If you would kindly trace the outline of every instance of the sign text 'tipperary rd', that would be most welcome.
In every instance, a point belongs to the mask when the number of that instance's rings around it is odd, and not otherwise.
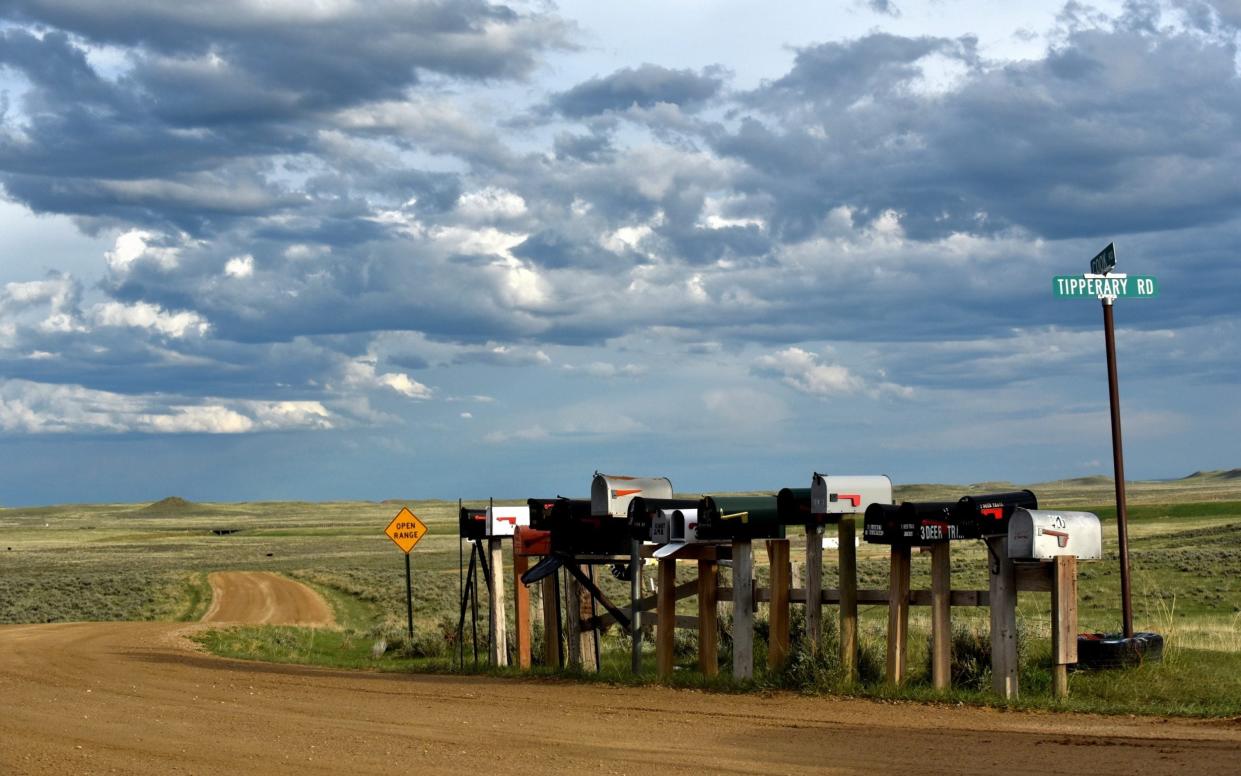
[[[1054,276],[1053,281],[1053,291],[1055,296],[1061,298],[1083,297],[1094,298],[1151,298],[1158,295],[1158,285],[1154,276],[1116,274],[1104,275],[1087,274],[1074,276]]]
[[[387,527],[385,533],[404,553],[408,554],[427,532],[427,526],[413,513],[407,507],[403,507]]]

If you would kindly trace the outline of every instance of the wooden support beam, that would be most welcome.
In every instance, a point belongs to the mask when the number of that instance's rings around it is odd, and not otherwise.
[[[491,665],[500,667],[508,665],[505,594],[505,587],[503,571],[503,542],[497,538],[490,538],[489,543],[489,570],[492,577],[490,581],[490,601],[489,636]]]
[[[663,558],[658,561],[657,594],[658,599],[657,612],[658,622],[657,626],[656,649],[657,675],[664,679],[673,673],[675,636],[675,614],[676,560]]]
[[[1018,592],[1051,592],[1053,587],[1052,563],[1036,561],[1026,562],[1013,562],[1013,568],[1015,587]]]
[[[990,614],[993,691],[1004,699],[1015,699],[1018,695],[1018,676],[1016,618],[1016,608],[1017,592],[1014,566],[1008,555],[1007,536],[987,538],[988,558],[990,566]]]
[[[1057,699],[1068,698],[1068,665],[1077,663],[1077,578],[1076,557],[1059,556],[1051,563],[1052,591],[1052,637],[1053,693]]]
[[[951,566],[949,542],[943,542],[932,546],[931,551],[932,601],[931,605],[932,613],[932,683],[936,690],[945,691],[951,688],[951,652],[952,648],[951,601]]]
[[[770,566],[770,586],[768,668],[772,670],[782,669],[787,660],[790,646],[790,613],[789,592],[791,584],[791,574],[790,541],[786,539],[774,539],[766,542]]]
[[[530,668],[532,663],[532,627],[530,613],[530,591],[521,581],[521,577],[528,568],[528,557],[514,554],[513,562],[514,574],[514,627],[516,640],[517,664],[523,670]]]
[[[851,517],[843,517],[838,524],[839,614],[839,626],[840,662],[845,683],[849,684],[857,681],[858,640],[858,598],[856,558],[856,521]]]
[[[908,546],[892,545],[890,556],[889,618],[887,640],[887,682],[895,687],[903,684],[906,674],[906,657],[909,604],[909,593],[911,552]]]
[[[556,589],[556,574],[551,574],[540,582],[542,603],[544,644],[543,645],[543,659],[544,665],[550,668],[559,668],[561,663],[561,629],[557,612]]]
[[[808,603],[805,614],[806,636],[812,650],[816,651],[821,638],[822,628],[822,573],[823,539],[824,527],[820,525],[808,525],[806,531],[805,565],[806,569],[805,578],[806,587],[801,601]]]
[[[753,575],[753,561],[751,541],[747,539],[739,539],[732,542],[733,556],[733,674],[735,679],[748,680],[753,678],[754,590]]]
[[[597,616],[583,621],[580,626],[586,630],[591,631],[608,627],[616,622],[615,615],[605,611]],[[675,597],[677,601],[696,595],[698,591],[698,584],[695,580],[675,586]],[[658,594],[643,597],[639,601],[639,612],[655,612],[658,602]],[[622,606],[622,611],[631,616],[631,608]],[[643,617],[643,626],[651,624],[647,618]]]
[[[700,672],[707,677],[713,677],[718,674],[717,593],[717,564],[716,560],[700,559],[698,563],[698,577],[696,581],[698,601],[698,662]]]

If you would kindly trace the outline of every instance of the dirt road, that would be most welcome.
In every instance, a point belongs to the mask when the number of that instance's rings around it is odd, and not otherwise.
[[[299,774],[468,773],[480,774],[849,773],[888,771],[903,773],[1155,774],[1192,771],[1197,776],[1241,772],[1241,723],[1026,714],[776,695],[772,697],[716,695],[658,688],[627,688],[454,676],[385,675],[222,660],[195,652],[183,633],[208,626],[159,623],[86,623],[0,627],[0,774]]]
[[[212,604],[202,620],[209,623],[219,624],[230,623],[328,626],[334,623],[332,611],[320,595],[308,587],[280,575],[268,572],[215,572],[208,576],[213,595]]]

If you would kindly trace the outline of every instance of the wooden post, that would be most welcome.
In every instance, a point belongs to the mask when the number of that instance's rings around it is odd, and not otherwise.
[[[733,599],[733,674],[735,679],[748,680],[753,679],[753,635],[754,619],[753,610],[754,600],[753,561],[751,541],[747,539],[737,539],[732,541]]]
[[[580,670],[584,668],[584,651],[589,652],[589,648],[584,650],[581,626],[580,585],[572,575],[566,574],[564,587],[565,603],[564,612],[566,635],[567,657],[567,664],[570,669]]]
[[[838,524],[838,565],[840,597],[839,612],[839,625],[840,657],[842,672],[846,684],[855,683],[858,676],[857,660],[858,656],[858,620],[857,597],[856,546],[856,523],[852,517],[843,517]]]
[[[1008,555],[1007,536],[987,538],[990,569],[990,615],[993,689],[996,694],[1006,699],[1015,699],[1018,695],[1018,674],[1016,628],[1016,602],[1017,596],[1014,566]]]
[[[560,624],[557,614],[556,587],[556,575],[552,574],[544,578],[541,582],[541,592],[543,619],[543,631],[544,635],[543,654],[544,666],[555,669],[560,667],[561,659],[561,639]]]
[[[822,625],[822,603],[821,599],[822,583],[822,550],[823,525],[808,525],[806,529],[806,571],[805,575],[806,595],[806,635],[812,650],[816,652],[821,638]]]
[[[658,562],[657,593],[657,627],[656,650],[657,674],[663,679],[673,674],[675,637],[676,579],[676,561],[672,558],[661,558]]]
[[[932,651],[932,675],[933,685],[936,690],[945,691],[951,688],[952,627],[951,622],[951,576],[950,543],[946,541],[931,546],[932,601],[931,605]]]
[[[1055,557],[1052,578],[1052,628],[1053,694],[1058,699],[1068,698],[1068,665],[1077,663],[1077,581],[1076,558],[1071,556]]]
[[[784,666],[788,656],[790,644],[790,590],[791,586],[790,543],[788,539],[767,540],[767,549],[770,565],[769,643],[768,648],[768,669],[779,670]]]
[[[717,564],[716,560],[700,559],[698,563],[698,647],[699,669],[706,677],[715,677],[718,673],[717,612]]]
[[[911,547],[905,545],[892,545],[890,557],[889,615],[887,641],[887,681],[895,687],[904,683],[906,671],[906,657],[909,604]]]
[[[596,658],[595,643],[595,631],[581,630],[581,623],[593,617],[592,605],[593,599],[588,589],[581,585],[575,583],[574,587],[577,598],[577,610],[579,653],[581,660],[581,667],[586,671],[597,672],[599,668]]]
[[[494,667],[508,666],[506,616],[503,570],[503,542],[497,538],[491,538],[489,542],[490,570],[492,576],[490,587],[491,593],[490,602],[491,612],[489,633],[491,662]]]
[[[530,668],[532,663],[532,628],[530,614],[530,591],[521,581],[521,577],[528,568],[528,557],[514,554],[513,564],[514,568],[514,611],[515,615],[514,624],[518,666],[524,670]]]

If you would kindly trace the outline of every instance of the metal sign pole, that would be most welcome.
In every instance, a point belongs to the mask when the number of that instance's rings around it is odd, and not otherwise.
[[[641,614],[639,610],[639,601],[641,597],[641,578],[642,572],[641,541],[634,539],[631,546],[630,584],[631,616],[631,672],[636,675],[641,673],[642,640],[641,623]]]
[[[405,555],[405,569],[407,593],[407,611],[408,633],[411,646],[413,641],[412,591],[412,585],[411,562],[408,551]]]
[[[1130,579],[1127,521],[1127,511],[1120,412],[1112,298],[1106,297],[1102,299],[1109,387],[1115,487],[1117,510],[1117,524],[1120,561],[1123,626],[1125,639],[1134,636]]]

